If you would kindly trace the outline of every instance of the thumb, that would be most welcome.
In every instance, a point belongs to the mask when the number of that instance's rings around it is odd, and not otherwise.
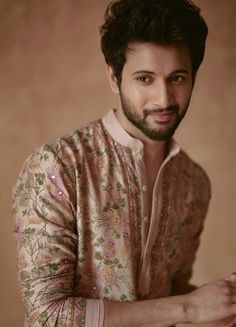
[[[236,282],[236,273],[233,273],[229,275],[226,279],[227,280],[231,282]]]

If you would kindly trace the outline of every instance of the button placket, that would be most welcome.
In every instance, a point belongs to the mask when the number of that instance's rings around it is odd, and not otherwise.
[[[161,210],[161,195],[159,192],[161,192],[160,185],[161,187],[162,173],[163,172],[160,172],[157,177],[157,179],[154,187],[153,194],[157,194],[157,191],[159,194],[159,199],[158,203],[153,202],[153,205],[150,219],[149,224],[145,224],[145,223],[142,225],[148,225],[146,241],[145,246],[143,250],[142,265],[140,273],[141,279],[140,277],[140,282],[143,278],[144,275],[145,277],[145,285],[142,285],[144,291],[149,292],[150,290],[150,285],[153,267],[152,266],[152,259],[151,255],[153,245],[152,241],[154,241],[154,237],[153,232],[156,233],[153,224],[155,223],[152,219],[153,212],[157,212],[157,215],[160,220]],[[152,230],[150,230],[151,226],[152,224]],[[146,217],[148,216],[143,216]],[[145,217],[143,220],[144,221]]]
[[[138,174],[141,193],[140,196],[141,196],[142,210],[141,227],[141,234],[142,248],[144,249],[146,245],[146,243],[148,232],[149,221],[147,204],[148,204],[147,196],[146,175],[144,162],[143,157],[143,150],[140,145],[139,143],[135,144],[134,150],[136,161],[136,165]]]

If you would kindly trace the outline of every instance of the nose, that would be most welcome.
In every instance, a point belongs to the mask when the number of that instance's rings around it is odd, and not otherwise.
[[[161,80],[163,81],[158,81],[154,87],[153,86],[152,94],[152,98],[153,106],[156,108],[163,108],[163,109],[168,107],[174,103],[174,96],[172,91],[173,91],[167,81],[165,81]]]

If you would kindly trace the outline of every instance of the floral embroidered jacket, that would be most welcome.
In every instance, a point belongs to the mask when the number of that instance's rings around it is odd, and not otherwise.
[[[112,110],[105,117],[51,143],[38,148],[30,155],[25,163],[14,188],[14,216],[16,220],[16,236],[18,244],[18,256],[19,278],[26,315],[26,326],[69,327],[97,327],[103,325],[104,314],[103,299],[123,301],[134,301],[172,295],[174,282],[188,283],[210,197],[210,183],[205,173],[173,140],[168,155],[161,167],[154,187],[151,211],[148,205],[146,175],[143,157],[143,142],[131,137],[120,125]]]

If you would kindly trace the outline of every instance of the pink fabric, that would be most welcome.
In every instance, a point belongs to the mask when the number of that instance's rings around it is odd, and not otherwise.
[[[205,172],[182,151],[173,139],[170,145],[169,153],[160,170],[154,187],[151,214],[148,206],[146,184],[146,174],[143,156],[143,143],[131,137],[120,125],[112,110],[105,117],[51,143],[35,149],[25,163],[14,188],[14,215],[16,222],[16,237],[18,244],[18,257],[19,277],[28,325],[38,327],[47,321],[47,326],[88,327],[102,327],[104,316],[103,299],[122,301],[135,301],[167,296],[173,292],[173,284],[188,283],[208,206],[210,195],[210,184]]]
[[[86,314],[85,327],[93,327],[91,326],[99,327],[103,327],[104,323],[104,305],[103,300],[93,300],[89,299],[91,300],[87,300],[86,310]]]

